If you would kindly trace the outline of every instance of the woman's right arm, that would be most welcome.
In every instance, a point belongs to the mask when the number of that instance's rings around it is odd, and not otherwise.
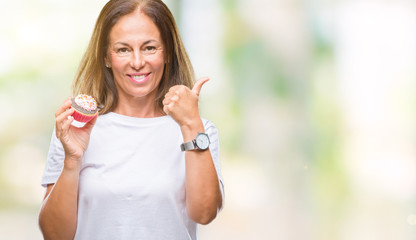
[[[45,239],[58,239],[60,240],[73,239],[75,235],[77,223],[78,191],[79,176],[82,162],[82,157],[88,145],[90,134],[96,120],[96,117],[88,123],[82,128],[77,128],[70,125],[74,118],[70,117],[74,110],[70,108],[71,104],[71,100],[69,97],[57,111],[55,115],[56,121],[56,136],[61,142],[65,152],[64,167],[56,183],[48,185],[46,191],[45,197],[39,215],[39,225]]]
[[[48,185],[43,204],[39,216],[39,224],[45,240],[64,239],[74,239],[77,223],[77,208],[79,173],[79,167],[74,166],[72,169],[70,167],[64,166],[61,174],[56,183]]]

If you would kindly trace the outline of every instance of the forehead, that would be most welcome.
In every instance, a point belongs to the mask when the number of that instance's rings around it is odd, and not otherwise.
[[[161,43],[160,31],[152,20],[146,15],[139,10],[134,11],[134,12],[121,17],[113,27],[110,32],[110,43],[114,43],[118,41],[122,41],[130,43],[139,43],[150,40],[155,40]]]

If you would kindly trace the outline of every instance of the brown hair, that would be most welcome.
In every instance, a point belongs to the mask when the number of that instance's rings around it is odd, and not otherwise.
[[[184,85],[192,88],[194,81],[194,72],[180,36],[173,15],[165,4],[160,0],[110,0],[103,8],[98,18],[90,41],[79,68],[73,84],[73,94],[76,95],[82,93],[93,96],[97,101],[101,109],[99,114],[104,114],[111,111],[117,106],[118,96],[116,87],[111,69],[106,68],[105,63],[109,41],[109,37],[111,29],[121,17],[139,9],[153,21],[159,30],[163,44],[166,64],[155,101],[158,107],[162,110],[163,106],[162,101],[171,86],[178,85]]]

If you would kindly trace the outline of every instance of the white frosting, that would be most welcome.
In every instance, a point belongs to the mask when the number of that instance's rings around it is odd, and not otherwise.
[[[88,95],[83,94],[79,94],[74,100],[76,104],[86,110],[91,111],[95,111],[97,108],[97,103],[94,98]]]

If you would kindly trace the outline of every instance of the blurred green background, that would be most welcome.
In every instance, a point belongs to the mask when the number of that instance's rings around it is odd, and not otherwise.
[[[416,239],[416,96],[416,2],[406,0],[255,0],[165,0],[174,13],[197,76],[209,76],[212,80],[204,85],[201,95],[202,116],[215,122],[220,132],[222,170],[226,193],[225,208],[212,224],[200,227],[200,239],[372,240]],[[17,0],[0,2],[0,142],[0,239],[42,239],[36,222],[44,191],[40,184],[54,122],[54,112],[70,93],[70,86],[100,10],[107,1]]]

